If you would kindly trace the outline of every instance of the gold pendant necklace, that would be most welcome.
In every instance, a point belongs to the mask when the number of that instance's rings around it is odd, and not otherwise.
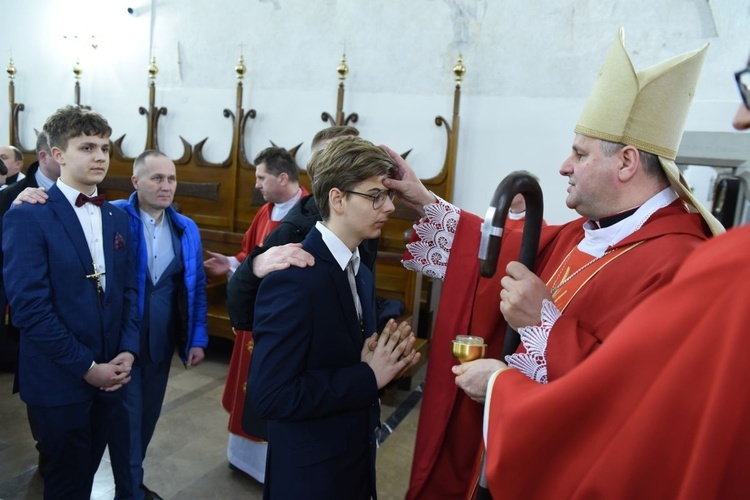
[[[570,257],[577,247],[574,247],[569,253],[553,275],[553,278],[557,278],[555,283],[550,290],[552,296],[554,297],[555,293],[573,278],[597,261],[618,250],[618,254],[614,256],[611,260],[613,260],[621,255],[642,244],[646,240],[642,240],[631,244],[627,247],[611,248],[599,257],[596,257],[589,261],[569,276],[561,281],[562,277],[561,274]]]
[[[613,252],[615,249],[609,249],[602,255],[598,257],[595,257],[570,275],[561,281],[561,276],[557,275],[562,273],[562,270],[576,248],[575,246],[566,257],[554,275],[558,278],[550,290],[552,296],[567,283],[581,272],[599,260]]]

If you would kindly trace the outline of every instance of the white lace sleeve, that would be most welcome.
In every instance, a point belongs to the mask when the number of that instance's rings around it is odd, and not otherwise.
[[[516,353],[506,356],[505,360],[508,365],[519,370],[533,380],[544,384],[548,383],[546,352],[550,331],[561,315],[554,303],[548,300],[543,300],[541,315],[542,319],[540,326],[523,327],[518,330],[521,341],[526,351],[525,353]]]
[[[457,207],[436,196],[437,202],[425,205],[424,210],[426,215],[413,227],[420,240],[405,245],[413,258],[401,262],[406,268],[437,279],[444,279],[450,252],[458,223],[461,210]]]

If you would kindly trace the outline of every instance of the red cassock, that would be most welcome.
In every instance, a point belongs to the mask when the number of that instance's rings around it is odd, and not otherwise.
[[[237,330],[229,366],[226,383],[222,399],[222,405],[229,413],[229,432],[250,439],[258,440],[246,434],[242,428],[242,417],[247,391],[247,379],[251,360],[253,344],[252,332]],[[242,252],[237,255],[238,260],[242,261],[246,255],[263,242],[268,234],[279,225],[281,221],[272,221],[270,217],[273,207],[273,203],[266,203],[258,211],[251,225],[243,237]]]
[[[496,276],[490,279],[480,278],[478,255],[481,219],[462,211],[451,250],[430,352],[407,499],[458,499],[467,497],[481,444],[481,427],[483,408],[457,389],[451,368],[456,362],[451,354],[450,343],[459,333],[484,337],[488,345],[487,357],[500,359],[506,325],[499,311],[500,280],[507,263],[518,258],[522,232],[510,231],[504,236]],[[710,234],[699,215],[688,213],[683,203],[679,200],[654,213],[642,227],[612,248],[625,247],[639,241],[645,242],[623,254],[603,268],[580,289],[552,330],[547,347],[548,380],[553,381],[569,371],[599,347],[622,318],[644,299],[669,282],[680,264]],[[584,237],[582,226],[586,219],[579,219],[561,226],[547,226],[542,229],[536,272],[546,283],[570,252]]]
[[[241,263],[252,251],[255,247],[261,245],[270,232],[274,229],[279,226],[281,221],[274,221],[270,219],[274,204],[269,202],[262,205],[256,214],[250,226],[243,236],[241,250],[236,256],[237,260]]]
[[[741,227],[704,244],[686,260],[671,283],[651,295],[616,327],[600,349],[568,374],[548,385],[539,385],[512,369],[501,373],[496,378],[488,404],[487,476],[494,498],[719,499],[749,498],[750,486],[750,394],[747,371],[750,348],[750,227]]]

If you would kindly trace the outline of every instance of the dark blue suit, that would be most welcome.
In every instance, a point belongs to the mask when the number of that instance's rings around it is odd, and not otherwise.
[[[172,359],[181,329],[181,321],[179,295],[184,278],[180,241],[172,226],[171,230],[174,257],[157,283],[153,286],[151,277],[147,275],[146,286],[146,298],[141,328],[141,356],[138,364],[143,372],[143,379],[149,382],[141,387],[144,409],[142,434],[143,454],[153,435],[160,413],[165,394]],[[166,218],[165,223],[172,224]]]
[[[374,373],[360,358],[365,338],[375,332],[373,276],[365,266],[360,266],[357,276],[357,286],[363,309],[363,328],[360,327],[346,273],[334,259],[317,229],[312,229],[303,242],[303,248],[315,256],[315,266],[301,269],[294,267],[269,274],[261,283],[255,308],[253,360],[248,379],[248,401],[268,423],[268,449],[264,498],[281,499],[361,499],[375,497],[375,445],[374,432],[379,423],[378,389]]]
[[[163,223],[169,224],[174,256],[155,286],[147,270],[144,292],[144,310],[141,322],[139,362],[133,367],[131,382],[125,387],[130,433],[117,433],[108,444],[116,484],[115,500],[144,498],[143,483],[143,464],[148,446],[153,436],[160,414],[166,391],[171,364],[181,329],[181,320],[179,300],[181,286],[184,280],[184,272],[181,243],[166,211]]]
[[[102,236],[106,270],[106,288],[99,298],[95,280],[85,277],[93,272],[92,258],[86,238],[73,208],[58,187],[49,189],[49,201],[43,205],[25,204],[6,213],[3,222],[4,282],[16,325],[20,330],[19,369],[19,387],[22,400],[27,404],[40,436],[43,452],[51,457],[45,478],[45,498],[89,498],[92,481],[105,447],[113,415],[123,408],[123,390],[106,393],[88,384],[83,378],[93,362],[106,363],[124,350],[138,355],[139,347],[134,258],[130,245],[130,231],[125,213],[106,202],[101,208]]]

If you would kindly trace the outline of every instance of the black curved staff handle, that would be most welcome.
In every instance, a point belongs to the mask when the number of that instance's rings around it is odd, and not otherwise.
[[[482,226],[482,236],[479,253],[481,275],[488,278],[494,276],[501,244],[503,230],[512,201],[516,194],[523,194],[526,204],[526,213],[524,229],[519,261],[533,271],[541,231],[543,214],[543,201],[542,192],[537,180],[531,175],[520,172],[513,172],[502,180],[495,191]]]
[[[480,267],[480,272],[483,277],[491,278],[495,275],[505,223],[512,201],[516,194],[522,194],[526,203],[526,214],[519,261],[533,272],[539,243],[543,217],[543,198],[541,188],[537,180],[531,175],[520,172],[513,172],[503,179],[495,191],[482,226],[482,234],[479,251]],[[521,341],[516,331],[507,326],[502,355],[505,356],[514,353]]]
[[[526,204],[526,214],[519,261],[533,272],[540,238],[543,216],[543,196],[538,181],[531,175],[520,172],[511,172],[498,186],[493,196],[483,224],[479,253],[480,265],[480,274],[488,279],[495,276],[505,223],[512,201],[516,194],[522,194]],[[508,325],[506,329],[502,354],[502,358],[515,352],[520,342],[519,334]],[[483,455],[476,500],[492,500],[486,481],[485,466],[486,456]]]

